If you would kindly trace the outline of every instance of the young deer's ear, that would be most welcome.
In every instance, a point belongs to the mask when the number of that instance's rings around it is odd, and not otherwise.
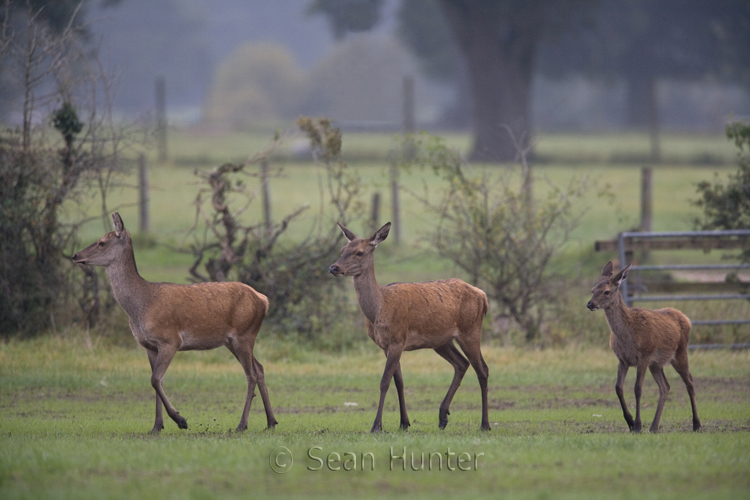
[[[604,267],[602,270],[601,275],[602,276],[609,278],[612,276],[613,270],[613,266],[612,261],[609,261]]]
[[[114,212],[112,215],[115,231],[116,236],[119,238],[124,231],[125,230],[124,225],[124,224],[121,217],[118,212]]]
[[[373,235],[370,239],[370,243],[374,246],[377,246],[387,238],[391,225],[390,221],[382,227],[377,231]]]
[[[619,287],[623,281],[627,278],[628,273],[632,266],[632,262],[628,266],[621,271],[613,278],[612,279],[612,283]]]
[[[344,235],[347,239],[350,242],[355,239],[357,238],[356,235],[349,230],[340,224],[338,222],[337,224],[342,231]]]

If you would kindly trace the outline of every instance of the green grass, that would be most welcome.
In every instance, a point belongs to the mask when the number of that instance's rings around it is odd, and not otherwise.
[[[397,496],[423,498],[741,498],[750,491],[750,352],[691,352],[691,370],[696,381],[698,409],[705,430],[691,433],[689,400],[674,370],[665,370],[673,389],[665,407],[660,434],[628,434],[613,389],[617,361],[608,350],[573,347],[540,351],[487,346],[484,350],[490,370],[490,433],[479,432],[480,397],[474,372],[469,370],[454,400],[447,430],[437,430],[437,408],[453,376],[449,365],[429,350],[406,353],[402,361],[411,426],[407,432],[399,431],[395,390],[388,391],[383,434],[368,434],[376,408],[383,356],[373,344],[343,355],[327,355],[262,339],[262,332],[255,352],[263,366],[279,426],[267,432],[260,398],[254,401],[247,433],[234,434],[244,397],[244,379],[240,366],[226,350],[178,354],[165,378],[165,390],[191,428],[181,432],[171,420],[158,438],[145,434],[152,426],[154,398],[149,382],[148,360],[142,350],[100,344],[90,349],[82,334],[0,344],[0,497],[5,498],[318,498],[380,498]],[[295,457],[287,474],[277,474],[270,467],[270,453],[283,446]],[[644,386],[644,422],[651,422],[657,397],[656,384],[648,377]],[[632,405],[633,372],[626,381],[628,402]],[[431,471],[428,458],[434,453],[442,454],[442,468],[434,455]],[[418,470],[425,454],[425,470]]]

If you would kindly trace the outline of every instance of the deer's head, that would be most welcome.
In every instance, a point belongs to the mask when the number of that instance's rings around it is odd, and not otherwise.
[[[365,239],[359,238],[346,228],[338,224],[343,233],[348,240],[348,244],[342,249],[340,258],[333,264],[329,267],[329,272],[335,276],[357,276],[374,267],[373,253],[376,247],[387,238],[392,223],[388,222],[370,237]]]
[[[587,305],[589,310],[595,311],[601,308],[605,309],[616,304],[619,299],[619,288],[621,284],[626,278],[632,264],[630,264],[616,275],[613,277],[613,266],[610,260],[604,267],[598,281],[591,291],[593,296]]]
[[[120,257],[125,252],[129,252],[132,247],[129,233],[125,228],[119,213],[115,212],[112,215],[115,230],[106,234],[100,239],[91,245],[77,253],[72,258],[73,262],[79,264],[101,266],[107,267]]]

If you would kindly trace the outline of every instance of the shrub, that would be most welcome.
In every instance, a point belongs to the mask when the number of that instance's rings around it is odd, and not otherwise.
[[[316,120],[302,118],[297,122],[307,135],[323,169],[325,191],[320,192],[321,205],[326,204],[330,209],[327,213],[320,213],[302,241],[291,242],[281,236],[309,206],[303,206],[279,221],[246,224],[240,216],[255,197],[240,176],[259,177],[256,173],[248,172],[248,167],[263,162],[278,143],[243,164],[223,164],[207,172],[195,172],[208,186],[200,190],[196,198],[197,214],[207,229],[199,236],[195,227],[195,241],[191,249],[195,260],[190,272],[194,279],[201,281],[240,280],[269,297],[270,307],[267,320],[286,336],[305,339],[322,348],[342,348],[351,342],[356,308],[345,292],[341,280],[332,279],[328,272],[327,264],[336,261],[341,244],[341,234],[335,222],[346,224],[362,217],[363,207],[358,201],[361,181],[340,158],[341,133],[325,119]],[[205,194],[210,196],[210,206],[206,208]],[[243,196],[247,200],[241,206],[237,203]]]
[[[696,228],[705,230],[718,229],[730,230],[735,229],[750,229],[750,123],[735,122],[726,126],[726,134],[729,140],[733,140],[738,150],[738,169],[734,174],[730,175],[726,184],[719,182],[717,173],[717,182],[712,184],[706,180],[697,185],[697,191],[701,198],[692,202],[704,211],[703,217],[695,219],[694,224]],[[750,250],[745,250],[742,255],[744,262],[750,262]]]
[[[449,259],[469,276],[471,282],[485,291],[492,303],[490,310],[497,329],[509,331],[514,323],[524,331],[527,342],[538,340],[547,312],[554,303],[560,278],[550,271],[550,263],[560,252],[584,213],[573,208],[573,203],[584,194],[588,187],[586,179],[574,179],[565,187],[551,186],[545,199],[532,199],[530,170],[524,159],[520,186],[514,170],[491,168],[473,170],[465,164],[457,152],[446,147],[442,139],[423,136],[414,142],[417,155],[414,161],[419,165],[431,165],[435,173],[445,181],[437,202],[430,200],[429,193],[419,194],[413,193],[438,220],[431,237],[435,247],[440,255]]]

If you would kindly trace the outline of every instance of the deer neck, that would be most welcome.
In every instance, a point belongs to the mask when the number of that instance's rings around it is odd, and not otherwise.
[[[138,317],[147,307],[152,301],[152,284],[147,281],[140,276],[137,270],[134,255],[131,248],[131,252],[122,259],[116,259],[113,263],[106,267],[106,271],[116,300],[131,318]]]
[[[629,325],[631,324],[630,317],[630,311],[618,291],[614,305],[604,308],[606,318],[612,332],[616,335],[620,336],[633,334]]]
[[[374,323],[382,308],[384,301],[382,289],[378,284],[375,278],[374,269],[370,270],[353,278],[358,302],[363,313],[370,322]]]

